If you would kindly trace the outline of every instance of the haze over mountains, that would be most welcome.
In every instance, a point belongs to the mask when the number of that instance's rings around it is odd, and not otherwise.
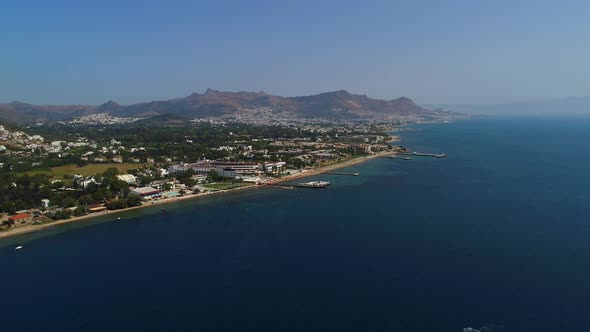
[[[516,116],[541,115],[546,116],[577,115],[590,114],[590,97],[572,97],[568,98],[562,98],[545,100],[521,102],[499,104],[483,105],[445,105],[439,104],[431,105],[427,105],[428,107],[450,109],[468,114],[489,115]]]
[[[186,97],[162,101],[154,101],[123,106],[113,101],[109,101],[99,106],[81,105],[33,105],[20,102],[14,102],[6,104],[0,104],[0,120],[21,124],[41,122],[66,121],[85,115],[104,113],[117,117],[129,117],[148,118],[165,114],[174,114],[188,119],[225,116],[235,114],[242,110],[263,107],[268,107],[297,118],[356,119],[370,118],[389,119],[402,116],[434,116],[440,113],[452,113],[444,111],[429,110],[416,105],[411,99],[403,97],[391,100],[372,99],[364,95],[352,94],[343,90],[308,96],[294,97],[283,97],[267,94],[263,92],[225,92],[209,89],[204,94],[194,93]]]

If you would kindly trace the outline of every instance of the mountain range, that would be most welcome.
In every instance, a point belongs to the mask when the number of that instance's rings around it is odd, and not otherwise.
[[[391,100],[383,100],[370,98],[365,95],[352,94],[344,90],[322,93],[310,96],[292,97],[284,97],[267,94],[263,92],[226,92],[208,89],[204,94],[194,93],[186,97],[162,101],[155,101],[133,104],[124,106],[113,101],[109,101],[99,106],[81,105],[35,105],[19,102],[0,104],[0,119],[19,124],[27,124],[39,122],[67,121],[84,115],[104,113],[117,117],[129,117],[148,118],[165,114],[172,114],[188,118],[196,118],[215,117],[239,114],[242,110],[264,107],[298,118],[352,119],[375,118],[387,119],[403,116],[435,116],[441,112],[450,113],[446,111],[429,110],[416,105],[411,99],[403,97]]]

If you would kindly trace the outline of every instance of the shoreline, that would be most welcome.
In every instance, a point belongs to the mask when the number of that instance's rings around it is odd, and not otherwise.
[[[196,194],[192,194],[179,197],[170,198],[153,201],[138,206],[117,210],[110,210],[62,220],[58,220],[50,223],[39,225],[30,225],[24,226],[7,231],[0,232],[0,239],[26,234],[46,229],[55,226],[82,221],[139,209],[163,205],[184,200],[197,199],[213,195],[217,195],[239,191],[248,190],[267,187],[264,185],[259,185],[253,184],[237,188]],[[392,151],[382,151],[373,155],[354,158],[343,162],[324,166],[290,175],[270,181],[274,184],[282,183],[294,180],[317,175],[333,170],[360,164],[373,159],[394,154]]]

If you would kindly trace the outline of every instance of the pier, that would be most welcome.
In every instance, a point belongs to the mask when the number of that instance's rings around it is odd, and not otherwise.
[[[267,183],[266,185],[270,187],[274,187],[277,188],[290,190],[294,189],[294,187],[290,185],[285,185],[277,184]]]
[[[406,157],[393,155],[394,156],[385,156],[381,158],[392,159],[406,160],[410,160],[413,158],[406,156]]]
[[[441,154],[429,153],[411,152],[412,153],[406,152],[402,152],[404,153],[399,153],[396,155],[407,156],[415,156],[428,157],[439,158],[443,158],[447,156],[447,154]]]
[[[335,172],[323,172],[320,174],[335,175],[352,176],[358,176],[361,174],[359,173],[353,173]]]

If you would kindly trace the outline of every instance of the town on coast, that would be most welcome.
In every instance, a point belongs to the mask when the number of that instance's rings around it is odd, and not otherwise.
[[[47,170],[25,170],[10,178],[13,182],[8,191],[22,189],[25,195],[34,195],[38,201],[20,209],[24,202],[14,203],[5,198],[0,224],[0,238],[32,232],[56,225],[81,221],[100,216],[172,202],[256,188],[293,184],[294,180],[357,164],[377,157],[403,153],[407,149],[391,144],[399,139],[381,130],[373,128],[371,132],[367,129],[347,133],[331,134],[322,133],[321,137],[267,138],[252,138],[249,144],[243,139],[230,144],[225,142],[211,150],[224,156],[215,160],[202,159],[191,162],[174,161],[178,158],[164,156],[160,157],[145,156],[142,163],[133,163],[139,159],[133,156],[125,157],[128,151],[146,152],[142,146],[127,147],[124,143],[113,138],[105,143],[106,147],[97,146],[97,150],[106,152],[82,153],[83,158],[94,157],[91,162],[74,165],[57,166]],[[84,140],[69,142],[60,141],[41,144],[42,138],[3,129],[5,134],[20,137],[25,144],[34,144],[39,150],[45,149],[48,155],[59,153],[66,156],[77,150],[89,150]],[[105,154],[112,158],[102,163]],[[192,140],[188,139],[183,143],[190,146]],[[27,193],[33,187],[39,190]],[[20,164],[10,164],[12,168]],[[230,136],[239,136],[232,132]],[[260,145],[265,149],[256,149]],[[12,153],[16,157],[20,153]]]
[[[266,178],[259,182],[254,183],[248,182],[236,187],[227,189],[211,190],[200,192],[185,193],[181,195],[168,195],[160,190],[148,187],[149,190],[139,205],[115,210],[108,210],[104,204],[93,205],[90,209],[88,213],[80,216],[73,216],[67,219],[57,220],[53,220],[46,218],[46,222],[34,223],[34,220],[40,220],[44,217],[35,210],[18,211],[17,216],[24,215],[27,221],[0,232],[0,238],[15,236],[42,230],[51,227],[68,223],[79,222],[93,218],[102,217],[109,215],[113,215],[114,221],[118,213],[144,208],[162,205],[162,211],[165,211],[165,204],[176,202],[182,200],[197,199],[213,195],[217,195],[239,191],[270,187],[269,184],[281,184],[317,175],[334,170],[359,164],[380,157],[390,157],[395,156],[395,152],[389,151],[382,151],[368,156],[358,157],[345,161],[322,166],[312,169],[307,169],[291,173],[282,177],[274,178]],[[142,189],[147,187],[137,188]]]
[[[378,100],[342,91],[337,91],[300,98],[286,98],[259,93],[207,91],[203,94],[194,94],[185,98],[157,102],[158,108],[147,112],[153,104],[121,105],[111,102],[98,106],[60,106],[48,107],[14,103],[6,105],[5,109],[36,109],[35,117],[19,119],[18,123],[0,122],[0,237],[24,233],[68,222],[174,201],[260,187],[288,187],[301,184],[289,181],[347,166],[380,156],[397,154],[399,159],[409,159],[413,157],[405,147],[393,144],[399,137],[392,135],[407,125],[425,122],[444,122],[460,119],[464,115],[444,110],[427,110],[413,103],[410,99]],[[308,188],[321,188],[330,184],[324,181],[299,185]]]

